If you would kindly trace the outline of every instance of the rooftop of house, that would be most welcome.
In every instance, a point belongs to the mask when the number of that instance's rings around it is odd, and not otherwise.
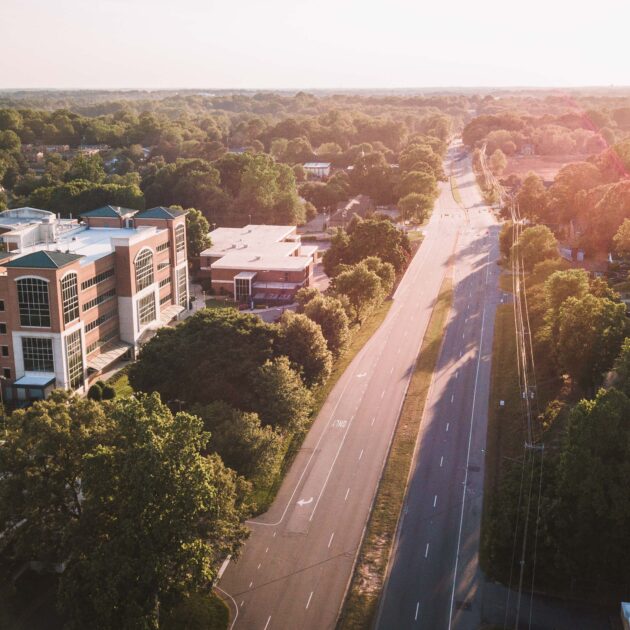
[[[304,168],[309,169],[309,168],[314,169],[328,168],[332,167],[330,162],[309,162],[304,164]]]
[[[232,252],[247,250],[248,254],[272,254],[280,256],[290,256],[299,245],[299,238],[296,233],[296,226],[254,225],[248,225],[242,228],[230,228],[220,227],[209,233],[212,245],[201,253],[202,256],[219,257],[224,256]],[[295,239],[287,242],[288,238]]]
[[[11,268],[27,268],[50,269],[58,269],[70,264],[81,257],[80,255],[56,251],[39,250],[13,259],[4,265]]]
[[[162,207],[155,207],[150,209],[138,212],[135,216],[136,218],[155,219],[173,219],[185,215],[187,211],[178,209]]]

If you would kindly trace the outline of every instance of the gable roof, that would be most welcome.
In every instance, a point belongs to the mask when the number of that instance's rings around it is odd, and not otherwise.
[[[81,255],[54,251],[39,250],[14,259],[4,265],[5,267],[16,268],[58,269],[67,265],[82,257]]]
[[[155,207],[153,208],[139,212],[136,216],[136,218],[159,219],[174,219],[188,213],[184,210],[162,207]]]
[[[119,218],[130,213],[136,213],[136,210],[120,207],[116,207],[108,205],[89,211],[85,212],[80,215],[82,217],[107,218]]]

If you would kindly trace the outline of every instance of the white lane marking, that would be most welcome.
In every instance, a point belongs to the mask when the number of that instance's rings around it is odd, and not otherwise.
[[[437,495],[435,495],[434,498],[433,506],[434,508],[436,507],[437,499]]]
[[[268,546],[265,550],[265,554],[267,554],[269,549],[269,548]]]
[[[385,394],[385,390],[384,389],[381,395],[381,399],[383,399]]]
[[[344,502],[347,501],[348,496],[350,491],[350,488],[348,488],[345,495]]]
[[[392,374],[394,369],[393,365],[390,369],[390,374]]]
[[[376,418],[376,416],[374,416],[371,421],[371,426],[373,426]]]
[[[330,537],[329,542],[327,548],[330,548],[334,537],[335,533],[333,532]]]
[[[440,461],[440,467],[444,466],[443,465],[443,462],[444,458],[445,457],[441,456]]]
[[[278,532],[274,531],[273,536],[273,538],[275,538],[277,533]]]
[[[308,609],[313,595],[313,592],[311,592],[309,596],[308,601],[307,601],[305,609]]]
[[[451,405],[454,401],[454,394],[452,394],[451,399]]]
[[[359,458],[359,462],[360,461],[363,455],[364,451],[363,448],[360,453],[358,460]]]
[[[484,299],[484,304],[482,314],[477,363],[473,393],[472,405],[466,463],[464,480],[462,494],[462,503],[456,552],[449,612],[449,617],[448,630],[451,630],[452,626],[454,602],[457,578],[458,566],[462,534],[466,495],[466,489],[472,439],[472,434],[474,422],[475,408],[478,380],[482,354],[483,337],[485,322],[486,305]],[[487,274],[489,270],[490,251],[488,252],[487,259],[488,261]]]
[[[456,371],[455,373],[455,377],[457,380],[458,376],[458,371]]]
[[[466,338],[465,337],[465,333],[462,333],[462,339]]]
[[[241,601],[240,607],[242,607],[244,604],[245,602],[243,601],[245,600]]]
[[[414,620],[417,621],[418,617],[419,607],[419,603],[418,601],[416,606]]]
[[[229,628],[229,630],[233,629],[236,623],[239,613],[239,608],[236,602],[232,596],[228,593],[216,585],[213,588],[219,591],[225,595],[230,599],[234,606],[235,611],[235,615]],[[240,604],[243,605],[244,601]]]
[[[262,563],[259,563],[257,569],[258,570],[260,570],[261,564]]]
[[[462,356],[462,352],[460,349],[459,357],[461,358]]]
[[[426,558],[428,557],[429,547],[429,543],[426,544],[426,545],[424,557]]]
[[[397,354],[400,354],[401,350],[400,346],[397,351]]]
[[[251,589],[253,584],[253,581],[251,581],[248,588]]]
[[[446,427],[446,432],[448,432],[450,424],[450,423],[447,422]]]
[[[265,625],[264,630],[267,630],[268,627],[271,619],[271,614],[268,618],[267,623]]]

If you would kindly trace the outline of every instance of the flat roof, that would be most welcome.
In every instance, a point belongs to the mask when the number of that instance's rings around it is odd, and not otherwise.
[[[223,256],[231,252],[247,249],[259,254],[273,251],[278,255],[282,255],[282,251],[286,251],[288,256],[299,243],[283,243],[284,239],[295,234],[296,226],[256,225],[247,225],[242,228],[233,228],[221,227],[214,230],[209,233],[212,245],[201,253],[201,255],[216,257]],[[283,247],[281,251],[278,246]]]
[[[281,271],[298,271],[307,267],[312,260],[312,256],[275,256],[253,255],[247,252],[235,252],[226,255],[211,264],[211,269],[239,269],[243,271],[264,271],[268,270]]]
[[[331,164],[330,162],[309,162],[304,164],[304,168],[328,168],[332,165]]]
[[[115,245],[113,239],[124,239],[133,242],[141,241],[158,233],[167,231],[163,228],[158,228],[151,226],[136,228],[100,228],[80,226],[61,234],[55,241],[48,244],[38,244],[23,248],[20,254],[25,254],[40,251],[60,251],[82,256],[80,264],[85,265],[114,252]]]

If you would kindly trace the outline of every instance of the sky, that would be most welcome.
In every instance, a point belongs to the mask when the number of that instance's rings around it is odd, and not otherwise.
[[[533,86],[550,87],[630,85],[630,49],[627,32],[630,15],[629,0],[530,0],[518,3],[505,0],[213,0],[0,0],[0,27],[2,47],[0,54],[0,88],[207,88],[272,89],[460,87],[491,86]]]

